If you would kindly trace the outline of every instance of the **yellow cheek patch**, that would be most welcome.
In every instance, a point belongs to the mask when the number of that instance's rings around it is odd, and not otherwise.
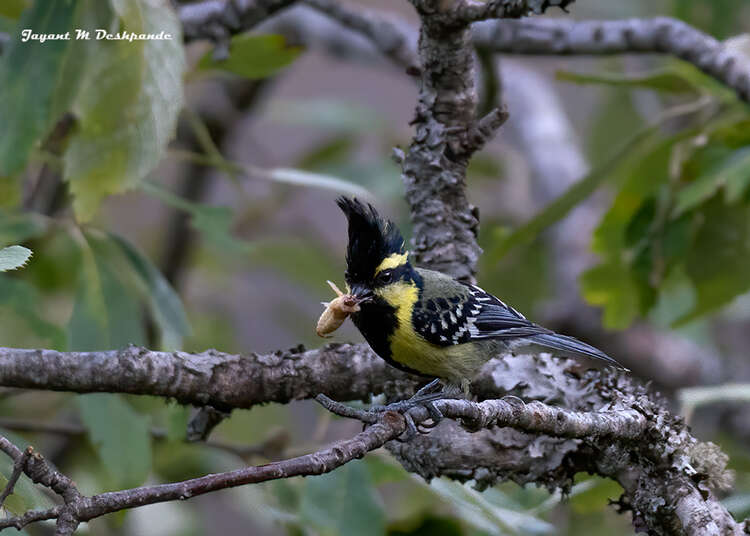
[[[418,289],[415,284],[400,281],[374,290],[375,294],[383,299],[392,306],[407,315],[411,315],[411,309],[418,297]]]
[[[384,259],[378,266],[375,270],[375,275],[386,269],[395,268],[404,264],[408,261],[408,252],[406,253],[396,253],[392,254]]]

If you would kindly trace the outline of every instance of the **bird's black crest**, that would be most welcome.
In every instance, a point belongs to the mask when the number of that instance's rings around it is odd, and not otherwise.
[[[388,256],[395,253],[405,253],[405,244],[399,230],[392,222],[381,217],[375,208],[370,204],[364,204],[355,198],[339,197],[336,202],[348,219],[348,243],[346,256],[348,277],[351,281],[367,281],[374,276],[375,268]]]

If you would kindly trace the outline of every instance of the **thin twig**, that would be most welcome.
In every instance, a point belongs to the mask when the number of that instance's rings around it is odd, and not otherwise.
[[[345,4],[330,0],[304,0],[304,3],[325,14],[345,27],[359,33],[370,40],[376,49],[399,65],[407,69],[415,69],[420,64],[415,49],[415,43],[412,39],[414,34],[408,26],[379,13],[365,10],[359,6],[355,9],[349,8]]]
[[[58,518],[63,508],[61,505],[43,510],[31,510],[24,513],[23,515],[0,518],[0,531],[6,528],[14,527],[18,530],[22,529],[27,525],[37,522]]]
[[[35,454],[27,459],[32,463],[24,464],[23,470],[32,480],[48,487],[64,497],[66,505],[49,510],[28,512],[23,515],[0,520],[0,529],[11,526],[19,527],[44,519],[57,519],[57,535],[71,534],[80,523],[107,514],[129,508],[175,500],[183,500],[217,490],[282,478],[305,475],[317,475],[329,472],[382,446],[387,442],[399,436],[405,429],[405,419],[395,412],[386,412],[379,415],[378,421],[349,440],[340,441],[325,449],[299,457],[217,474],[213,474],[180,482],[136,488],[86,497],[80,495],[71,480],[53,470],[41,456]],[[24,454],[4,437],[0,437],[0,448],[16,462],[24,458]]]
[[[632,19],[605,21],[573,21],[565,19],[525,19],[518,21],[496,21],[474,26],[474,40],[477,45],[498,52],[518,54],[562,55],[606,55],[630,53],[666,53],[689,62],[734,90],[742,100],[750,101],[750,61],[738,51],[682,21],[665,16],[648,19]]]
[[[16,483],[25,470],[26,464],[33,453],[33,448],[29,445],[23,452],[21,456],[14,461],[12,473],[5,487],[0,495],[0,508],[4,503],[6,498],[13,493]]]

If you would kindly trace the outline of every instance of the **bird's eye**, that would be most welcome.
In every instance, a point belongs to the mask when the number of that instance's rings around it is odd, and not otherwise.
[[[394,273],[392,269],[386,269],[388,270],[384,270],[378,274],[377,279],[379,283],[386,284],[392,282]]]

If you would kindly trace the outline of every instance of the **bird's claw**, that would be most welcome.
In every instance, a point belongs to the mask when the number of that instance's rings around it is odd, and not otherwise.
[[[358,409],[336,402],[321,394],[315,399],[328,410],[338,415],[358,419],[367,424],[371,424],[376,421],[377,415],[389,411],[393,411],[402,415],[406,422],[406,430],[397,440],[401,442],[407,442],[414,438],[418,433],[426,433],[439,424],[443,417],[439,409],[435,406],[434,402],[446,397],[446,393],[441,388],[440,380],[436,379],[419,389],[411,398],[385,405],[375,405],[367,409]],[[418,426],[409,412],[412,408],[423,406],[430,416],[429,424],[422,423]]]
[[[443,416],[439,409],[435,406],[434,402],[441,399],[445,398],[445,393],[443,390],[439,379],[435,379],[421,388],[409,399],[381,406],[373,406],[370,411],[395,411],[403,415],[406,421],[407,429],[404,434],[397,439],[402,442],[407,442],[414,438],[418,433],[426,433],[431,429],[438,425],[443,418]],[[418,427],[413,418],[409,413],[409,410],[420,406],[424,407],[429,413],[431,420],[429,424],[421,423]]]

